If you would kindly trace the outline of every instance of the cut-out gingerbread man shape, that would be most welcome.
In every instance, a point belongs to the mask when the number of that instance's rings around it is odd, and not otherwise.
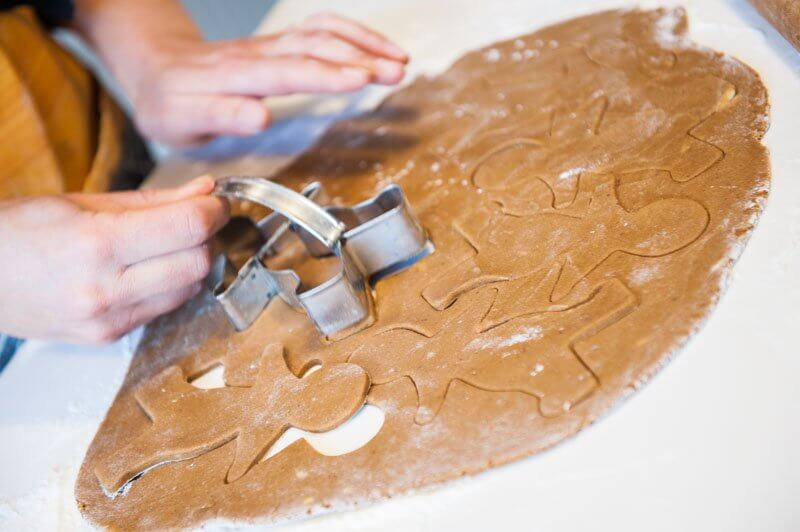
[[[513,308],[526,314],[528,308],[539,308],[547,303],[543,296],[549,295],[549,301],[555,303],[562,299],[590,272],[615,252],[647,257],[657,257],[672,253],[694,242],[705,231],[709,218],[707,210],[695,200],[679,198],[661,199],[633,212],[626,211],[617,200],[614,176],[593,176],[584,180],[584,187],[571,208],[550,210],[530,217],[495,216],[474,239],[478,252],[455,266],[424,289],[423,296],[436,309],[445,308],[467,291],[492,283],[512,281],[498,284],[498,298],[495,308]],[[563,265],[551,290],[525,278],[541,278],[552,283],[555,277],[552,273],[555,263]],[[492,318],[495,323],[504,321],[500,315]],[[534,273],[519,275],[521,269]]]
[[[478,137],[462,155],[471,164],[469,172],[474,185],[490,193],[489,197],[501,205],[505,213],[521,216],[535,213],[543,208],[565,206],[575,198],[580,174],[588,173],[610,173],[652,168],[666,170],[679,182],[689,181],[712,167],[725,156],[721,149],[694,132],[708,117],[730,104],[736,93],[735,86],[717,77],[674,75],[663,80],[645,84],[630,93],[617,94],[611,91],[606,96],[601,89],[595,97],[577,100],[572,108],[559,107],[553,111],[551,128],[548,135],[533,135],[524,128],[515,130],[513,121],[496,130],[501,136]]]
[[[584,49],[586,57],[597,65],[654,78],[663,78],[672,73],[677,60],[676,54],[672,51],[664,49],[654,44],[645,46],[641,44],[638,46],[629,41],[616,38],[611,39],[602,38],[587,44]]]
[[[235,458],[228,471],[226,482],[232,482],[243,476],[264,454],[286,429],[294,427],[313,432],[331,430],[352,416],[363,404],[370,385],[369,378],[363,369],[353,364],[337,364],[325,366],[303,378],[298,378],[287,369],[281,344],[272,344],[263,350],[257,379],[253,387],[231,387],[200,389],[191,385],[178,367],[170,367],[142,386],[134,396],[152,421],[152,425],[122,448],[113,452],[95,468],[95,474],[106,492],[117,492],[128,482],[148,469],[163,463],[189,459],[207,452],[236,439]]]
[[[581,360],[572,347],[574,343],[593,334],[620,319],[635,307],[636,301],[631,292],[619,282],[610,282],[591,295],[586,302],[566,311],[544,313],[508,322],[483,333],[476,334],[481,319],[491,303],[494,293],[492,289],[476,291],[443,312],[446,316],[439,329],[429,336],[420,331],[407,328],[398,328],[385,331],[375,336],[372,341],[355,349],[349,360],[363,366],[377,385],[408,376],[414,382],[418,396],[417,424],[426,424],[433,420],[444,402],[450,383],[457,379],[488,391],[518,391],[538,397],[540,412],[546,416],[558,415],[589,395],[598,383],[596,376]]]
[[[592,144],[603,141],[597,138],[608,103],[608,98],[601,95],[578,103],[572,109],[564,108],[563,104],[550,106],[535,113],[527,112],[535,117],[521,121],[515,121],[477,136],[459,155],[471,163],[471,176],[474,184],[501,198],[507,198],[502,192],[506,190],[512,191],[509,198],[519,192],[518,187],[534,177],[539,177],[551,188],[563,180],[564,170],[569,171],[575,164],[576,158],[592,156]],[[571,154],[569,160],[565,154]]]
[[[528,275],[524,275],[496,285],[497,295],[491,307],[481,323],[481,330],[486,331],[515,318],[546,312],[564,311],[586,302],[591,296],[593,287],[587,280],[583,279],[576,284],[567,296],[555,302],[551,300],[554,287],[558,281],[562,270],[562,264],[555,263],[548,268],[544,267],[539,269]]]

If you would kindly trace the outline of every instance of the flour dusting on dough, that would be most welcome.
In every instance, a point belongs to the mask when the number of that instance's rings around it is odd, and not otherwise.
[[[338,341],[321,340],[304,316],[279,302],[270,305],[252,328],[234,335],[208,293],[147,328],[119,395],[87,455],[75,490],[82,511],[94,524],[122,528],[189,528],[214,519],[283,521],[406,493],[481,471],[549,448],[594,421],[658,370],[696,332],[710,312],[764,204],[769,185],[769,160],[761,141],[768,111],[766,91],[755,73],[736,60],[693,44],[677,32],[687,27],[684,10],[612,11],[572,20],[467,54],[439,77],[419,79],[388,98],[376,111],[337,124],[275,179],[299,190],[314,175],[342,205],[357,204],[386,182],[398,182],[436,246],[436,252],[401,273],[375,283],[376,323]],[[270,373],[258,375],[258,358],[269,341],[282,343],[290,381],[311,365],[356,364],[369,376],[367,401],[385,411],[385,422],[370,443],[346,455],[322,456],[301,440],[256,463],[271,434],[254,435],[250,429],[268,414],[254,406],[243,408],[236,438],[188,459],[155,468],[134,482],[124,497],[106,498],[97,482],[110,457],[151,430],[167,441],[141,454],[184,452],[177,435],[194,435],[220,424],[218,406],[173,408],[181,392],[204,395],[178,379],[149,419],[140,407],[154,403],[140,392],[165,370],[185,380],[221,362],[228,387],[215,389],[232,406],[252,388],[270,386]],[[300,412],[313,415],[325,401],[312,392]],[[200,438],[192,449],[220,441],[228,433]],[[233,463],[243,475],[225,481]],[[262,394],[269,402],[284,397],[279,391]]]
[[[495,337],[478,337],[471,341],[466,347],[468,349],[487,349],[509,347],[532,340],[541,338],[542,330],[541,326],[531,326],[529,327],[524,327],[522,331],[505,338]]]

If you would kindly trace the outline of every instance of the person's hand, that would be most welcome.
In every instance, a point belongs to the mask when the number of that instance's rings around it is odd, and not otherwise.
[[[207,241],[228,220],[229,208],[227,202],[209,194],[213,188],[212,178],[199,178],[180,188],[103,194],[73,194],[0,202],[0,332],[22,337],[61,340],[82,343],[101,343],[110,341],[156,316],[174,309],[198,292],[211,266],[210,250]]]
[[[77,26],[96,46],[133,103],[135,121],[146,137],[174,146],[187,146],[207,141],[217,135],[252,135],[266,129],[270,118],[263,97],[300,93],[331,93],[356,90],[370,83],[393,84],[403,79],[407,54],[386,38],[357,22],[332,14],[318,14],[279,34],[208,43],[177,1],[169,0],[76,0]]]
[[[333,15],[318,15],[281,34],[222,42],[211,42],[174,40],[160,45],[157,56],[159,62],[144,66],[142,79],[131,92],[137,125],[147,137],[175,146],[197,144],[217,135],[252,135],[264,130],[269,122],[269,112],[261,97],[301,93],[330,93],[357,90],[369,83],[394,84],[403,78],[406,55],[396,46],[378,34],[350,20]]]

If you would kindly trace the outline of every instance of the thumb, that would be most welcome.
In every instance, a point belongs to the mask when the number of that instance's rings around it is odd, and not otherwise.
[[[190,198],[195,196],[208,195],[213,191],[215,185],[215,181],[213,177],[209,175],[206,175],[196,178],[180,186],[160,189],[149,189],[129,191],[113,194],[113,199],[119,206],[127,209],[134,208],[147,208],[174,202]]]
[[[150,189],[94,194],[76,194],[70,195],[70,199],[82,207],[95,211],[110,212],[118,212],[126,210],[148,208],[175,202],[197,196],[208,195],[213,191],[215,184],[214,178],[209,175],[204,175],[177,187],[158,189]]]

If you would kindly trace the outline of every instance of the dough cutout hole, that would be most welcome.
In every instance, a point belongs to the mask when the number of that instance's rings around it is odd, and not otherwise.
[[[222,388],[226,386],[223,377],[225,367],[221,364],[216,364],[196,377],[188,381],[193,386],[200,389],[209,389]]]
[[[384,424],[385,415],[382,409],[370,404],[365,404],[362,408],[346,421],[337,427],[329,431],[316,433],[306,431],[292,427],[287,430],[278,438],[265,455],[262,461],[268,460],[298,440],[305,439],[312,448],[319,453],[326,456],[337,456],[351,453],[364,446],[376,436]],[[309,371],[316,370],[319,366],[314,366]]]
[[[322,364],[315,361],[305,368],[301,373],[300,378],[304,378],[314,373],[322,368]]]
[[[319,453],[328,456],[337,456],[350,453],[364,446],[375,437],[382,427],[385,420],[385,414],[381,409],[373,405],[365,404],[361,409],[345,422],[332,430],[325,432],[315,433],[291,427],[282,434],[271,447],[262,460],[265,460],[277,454],[296,441],[304,439]],[[189,381],[191,385],[197,388],[206,390],[225,387],[224,374],[225,368],[223,364],[216,364]],[[305,378],[322,368],[322,364],[318,362],[313,362],[301,372],[300,378]]]
[[[214,365],[197,376],[188,381],[193,386],[200,389],[211,389],[222,388],[226,386],[224,378],[225,366],[220,363]],[[323,366],[318,362],[314,362],[304,369],[299,377],[304,378],[319,370]]]

